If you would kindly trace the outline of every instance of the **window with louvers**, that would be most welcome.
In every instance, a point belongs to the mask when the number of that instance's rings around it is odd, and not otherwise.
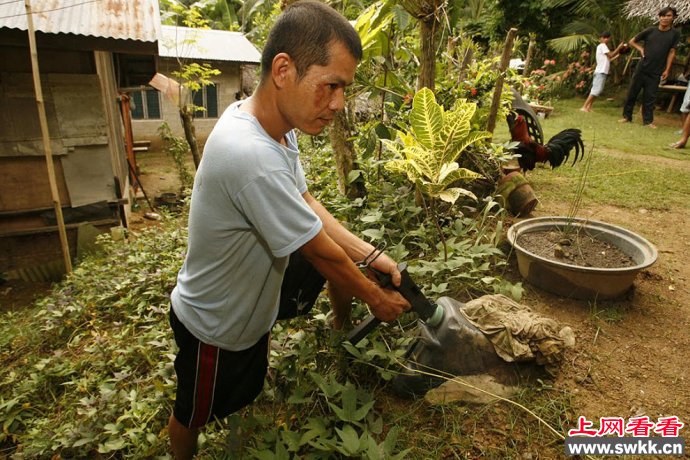
[[[130,94],[131,117],[136,120],[147,119],[161,119],[160,93],[154,89],[146,89],[148,90],[136,91],[132,91]]]
[[[156,89],[150,89],[145,92],[146,97],[147,117],[149,119],[161,119],[160,94]]]
[[[218,105],[217,86],[214,84],[202,87],[200,90],[193,92],[192,97],[193,104],[197,107],[202,107],[206,110],[197,110],[195,113],[195,117],[200,118],[218,118]]]

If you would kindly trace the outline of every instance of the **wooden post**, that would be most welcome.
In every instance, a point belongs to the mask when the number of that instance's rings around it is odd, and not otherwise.
[[[65,269],[68,274],[72,272],[72,266],[66,231],[55,174],[50,137],[43,96],[39,68],[35,36],[31,9],[30,0],[25,0],[25,8],[26,12],[33,77],[40,124],[52,197],[54,207],[56,215],[57,224],[65,266]]]
[[[493,134],[495,127],[497,114],[499,109],[504,80],[505,80],[505,71],[508,67],[514,41],[517,34],[517,28],[511,28],[508,33],[506,38],[499,68],[499,74],[494,91],[492,103],[487,124],[487,131]]]
[[[525,60],[524,64],[523,75],[525,77],[529,76],[529,70],[533,56],[534,52],[534,48],[536,44],[536,40],[534,35],[530,34],[529,42]]]
[[[465,79],[467,71],[471,63],[473,58],[474,50],[471,46],[468,46],[466,50],[461,63],[459,72],[458,83],[461,84]]]
[[[132,126],[130,97],[128,93],[119,92],[120,101],[120,105],[125,137],[125,147],[127,154],[127,161],[129,164],[130,182],[135,191],[141,187],[141,185],[134,174],[138,174],[138,167],[134,151],[134,144]]]

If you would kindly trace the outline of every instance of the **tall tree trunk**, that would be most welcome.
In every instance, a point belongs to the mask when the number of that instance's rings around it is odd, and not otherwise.
[[[420,48],[421,52],[420,61],[420,68],[417,87],[418,90],[426,87],[433,91],[435,88],[435,68],[436,34],[440,27],[438,16],[441,6],[448,0],[400,0],[400,3],[408,13],[419,21],[420,33]]]
[[[356,152],[353,144],[350,139],[352,131],[347,108],[336,113],[333,123],[329,131],[331,143],[334,153],[338,178],[338,183],[339,191],[350,199],[362,198],[366,196],[366,189],[364,181],[362,177],[357,178],[354,182],[349,183],[349,175],[351,171],[359,169]]]
[[[433,14],[428,17],[419,19],[420,25],[421,53],[420,60],[420,69],[417,89],[428,88],[433,91],[435,90],[435,65],[436,35],[437,24],[435,16]]]
[[[187,106],[180,107],[180,116],[184,131],[185,136],[190,148],[195,166],[195,170],[197,170],[199,166],[201,158],[195,132],[195,128],[193,122],[193,115]]]

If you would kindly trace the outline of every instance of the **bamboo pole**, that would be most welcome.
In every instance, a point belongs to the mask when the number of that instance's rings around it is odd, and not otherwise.
[[[65,266],[66,273],[72,273],[72,266],[66,231],[55,174],[52,151],[42,90],[39,68],[35,35],[30,0],[25,0],[25,6],[27,18],[28,32],[32,66],[33,80],[34,84],[40,124],[48,174],[53,203],[56,215],[57,224]]]
[[[510,58],[512,51],[514,41],[517,34],[517,28],[511,28],[508,33],[505,42],[499,69],[499,74],[494,91],[492,103],[489,116],[487,123],[487,130],[493,134],[495,128],[497,115],[500,104],[501,95],[505,78],[505,72],[509,64]]]

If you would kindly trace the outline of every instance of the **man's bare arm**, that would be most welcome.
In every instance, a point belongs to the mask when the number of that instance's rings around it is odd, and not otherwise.
[[[636,42],[634,37],[629,41],[629,45],[638,50],[638,51],[644,59],[645,54],[644,53],[644,48],[637,42]]]
[[[667,58],[666,67],[663,73],[662,74],[662,80],[666,80],[668,77],[671,71],[673,63],[675,58],[676,52],[675,48],[671,48],[671,49],[668,54]]]
[[[344,250],[322,229],[315,237],[300,248],[302,254],[329,282],[334,284],[339,288],[362,300],[370,306],[373,314],[382,321],[389,322],[395,319],[405,310],[409,309],[410,305],[397,291],[389,289],[383,289],[362,274]]]
[[[305,200],[322,221],[325,231],[334,242],[343,249],[351,260],[356,262],[364,260],[375,248],[370,244],[357,237],[348,230],[336,219],[330,213],[326,208],[307,191],[303,196]],[[391,275],[394,286],[400,286],[401,276],[397,267],[397,263],[385,254],[382,254],[373,262],[372,267],[380,271]]]

